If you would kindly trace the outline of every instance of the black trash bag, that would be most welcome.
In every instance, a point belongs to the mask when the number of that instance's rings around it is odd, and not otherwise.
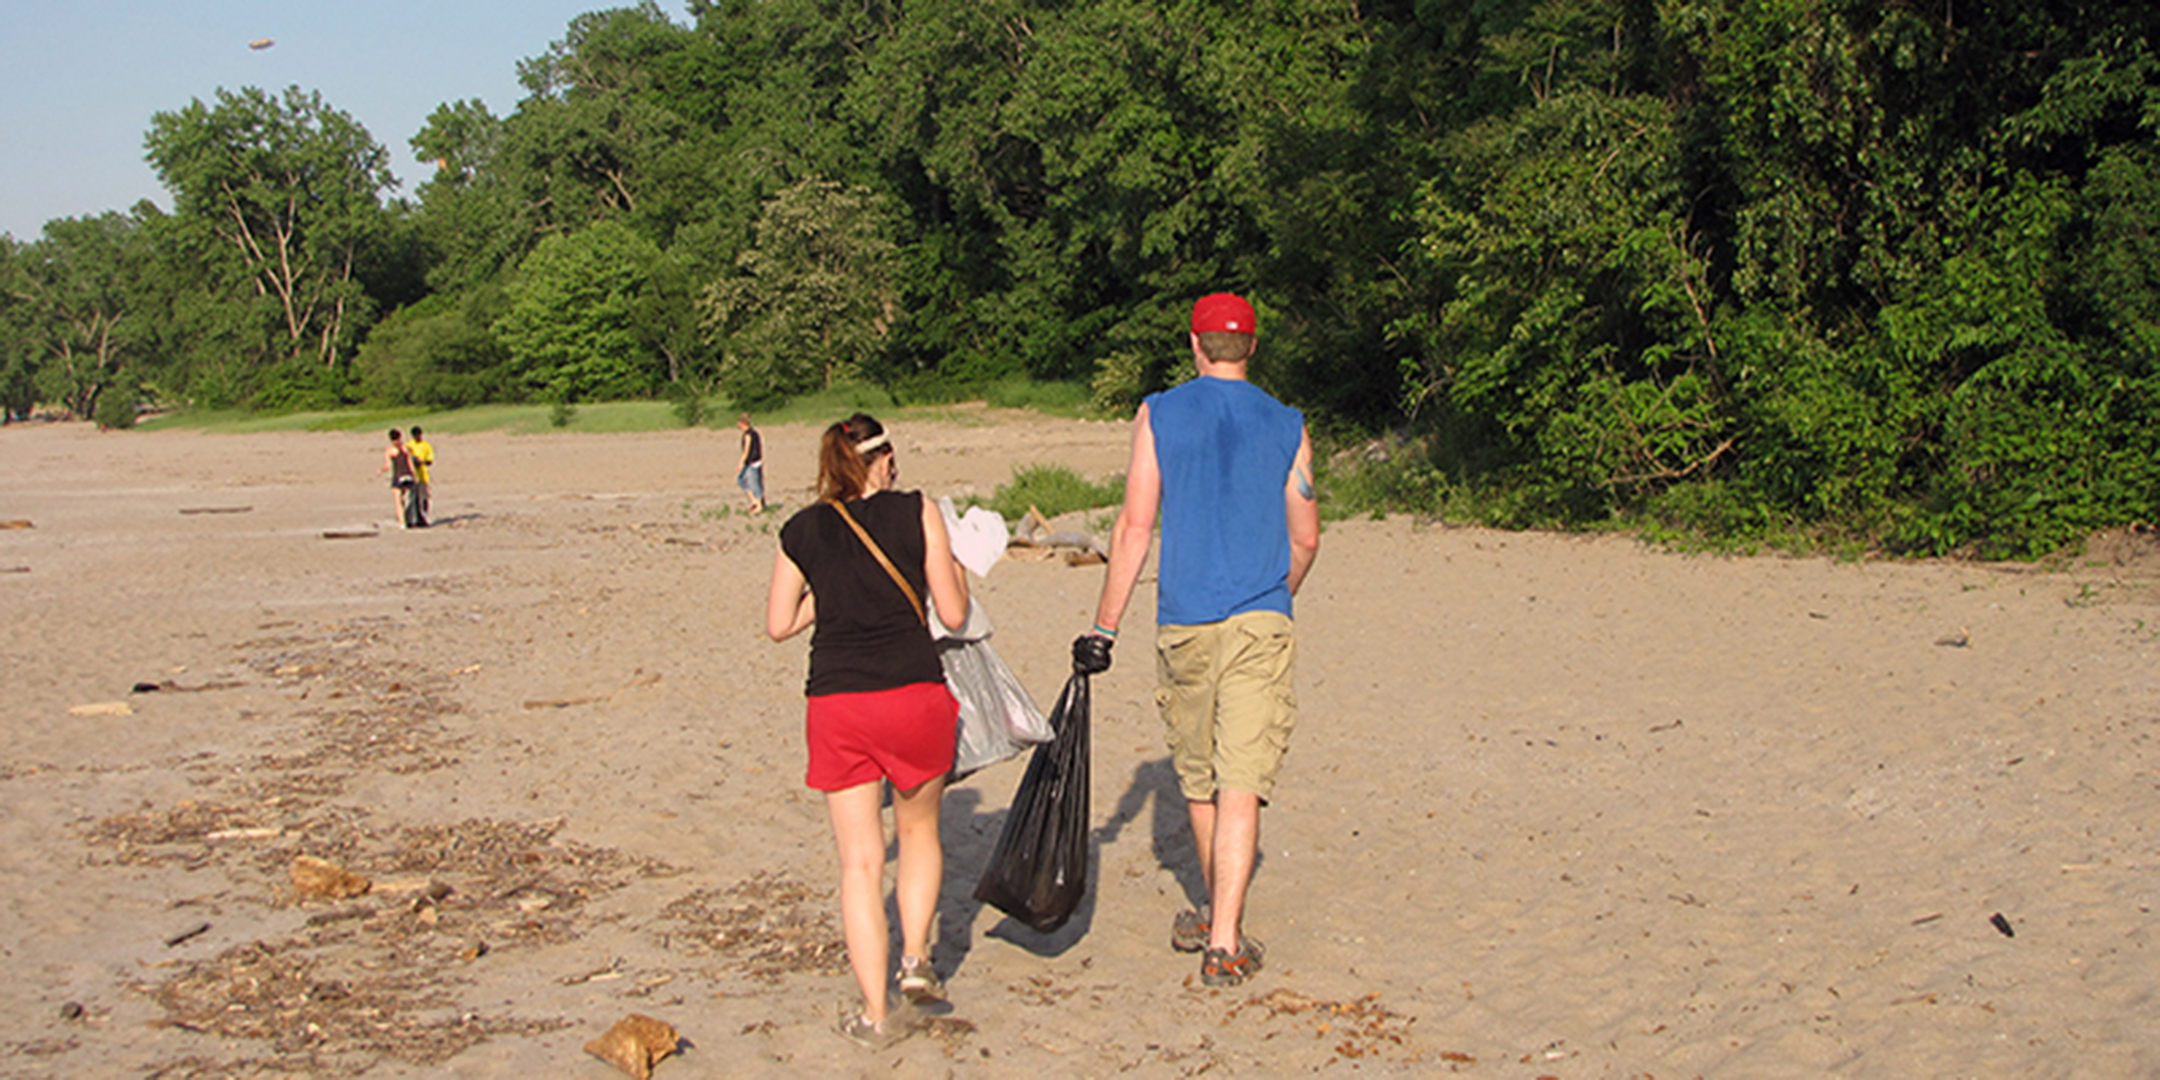
[[[1064,688],[1049,719],[1054,741],[1037,746],[1017,790],[995,851],[972,896],[1039,932],[1048,934],[1063,926],[1079,906],[1086,891],[1089,863],[1091,713],[1089,676],[1075,671]]]
[[[421,528],[427,525],[422,511],[416,482],[402,477],[397,485],[402,516],[402,525],[407,528]]]

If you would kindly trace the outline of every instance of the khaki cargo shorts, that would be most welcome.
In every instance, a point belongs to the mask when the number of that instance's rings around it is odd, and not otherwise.
[[[1156,641],[1158,669],[1157,701],[1183,794],[1190,801],[1210,801],[1219,788],[1254,793],[1264,800],[1272,793],[1297,715],[1293,681],[1295,649],[1292,619],[1275,611],[1241,613],[1217,624],[1159,626]]]

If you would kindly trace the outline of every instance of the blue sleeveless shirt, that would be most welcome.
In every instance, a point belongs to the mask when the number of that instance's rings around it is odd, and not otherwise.
[[[1160,561],[1157,622],[1168,626],[1216,623],[1243,612],[1267,610],[1291,615],[1289,583],[1290,550],[1284,493],[1303,435],[1303,415],[1248,382],[1202,376],[1146,398],[1158,469],[1162,477]]]

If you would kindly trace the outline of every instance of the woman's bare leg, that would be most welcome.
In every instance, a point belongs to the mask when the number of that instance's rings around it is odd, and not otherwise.
[[[896,890],[903,938],[903,955],[928,958],[930,932],[942,886],[943,867],[939,820],[945,778],[937,777],[907,792],[895,792],[894,803],[899,856]]]
[[[844,939],[851,967],[864,998],[864,1016],[881,1025],[886,1015],[886,981],[890,930],[884,913],[883,886],[885,843],[880,807],[883,781],[876,781],[827,794],[828,809],[840,861],[840,900]]]

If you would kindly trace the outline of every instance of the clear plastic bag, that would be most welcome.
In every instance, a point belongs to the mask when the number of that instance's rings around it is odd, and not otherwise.
[[[1034,745],[1052,740],[1050,725],[1020,682],[985,640],[946,639],[938,645],[948,687],[960,705],[953,779],[962,778],[989,765],[1015,757]]]

